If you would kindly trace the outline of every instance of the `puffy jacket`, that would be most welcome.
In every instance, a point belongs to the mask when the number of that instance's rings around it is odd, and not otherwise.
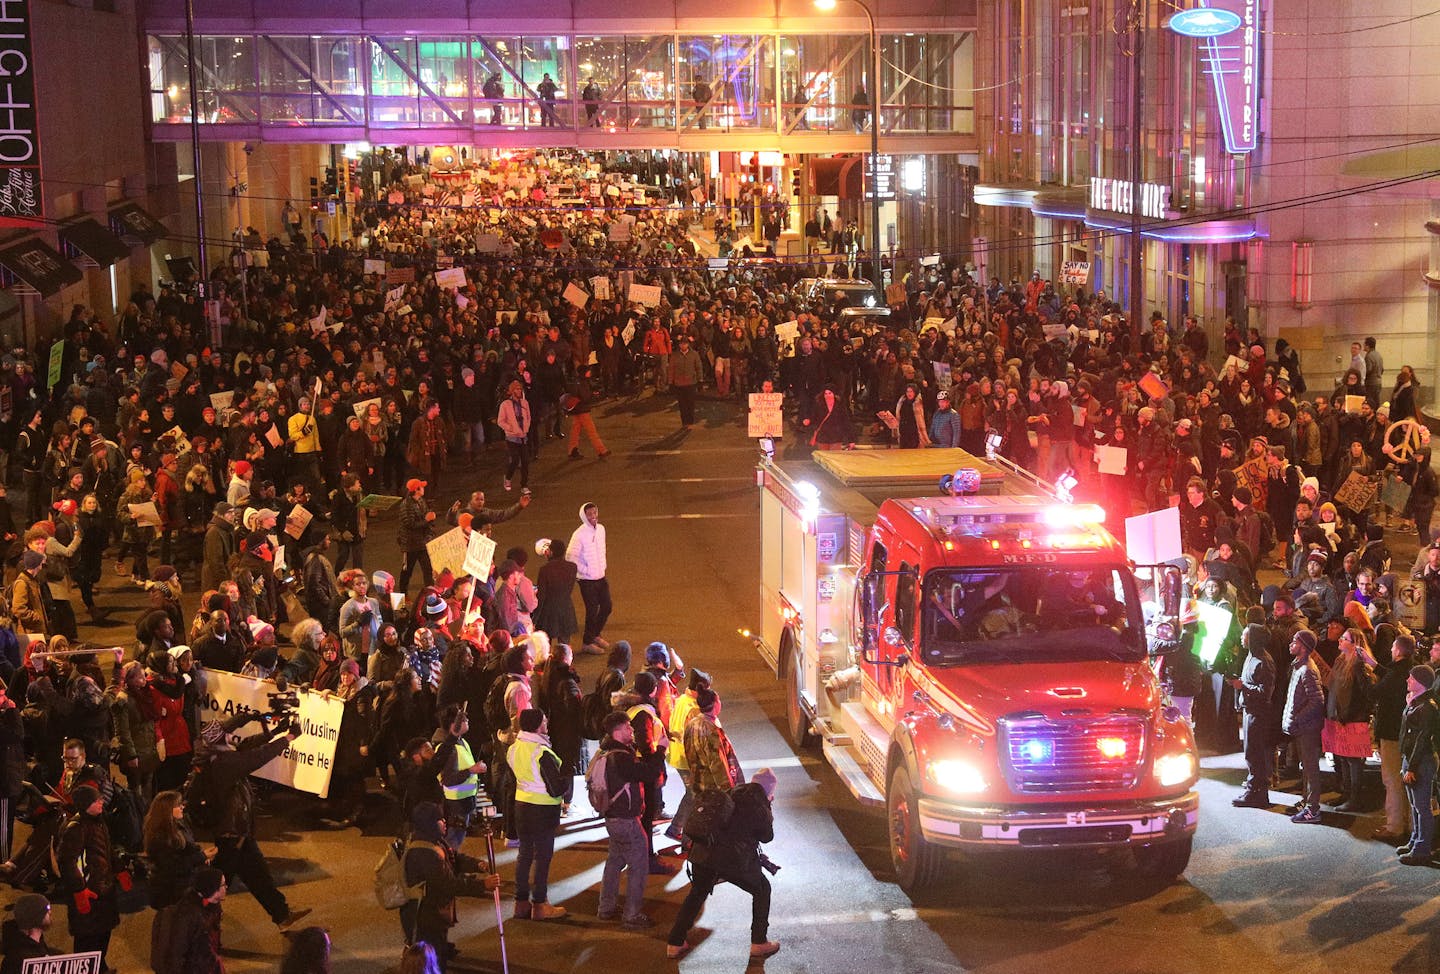
[[[221,910],[219,904],[205,905],[197,893],[188,890],[181,900],[160,910],[153,921],[151,937],[151,969],[158,974],[223,974],[224,969],[218,953],[220,934]]]
[[[961,423],[959,415],[954,409],[944,409],[935,411],[931,421],[930,432],[930,438],[934,446],[942,448],[952,448],[960,446]]]
[[[605,818],[639,818],[644,812],[643,784],[653,786],[659,783],[663,768],[663,762],[659,751],[644,757],[638,756],[632,748],[607,737],[602,743],[595,759],[606,754],[606,786],[611,796],[611,803],[606,813]]]
[[[583,508],[591,502],[587,502],[580,509],[581,524],[572,534],[567,547],[566,558],[577,566],[579,580],[596,580],[604,578],[606,574],[606,535],[604,525],[598,523],[592,527],[586,520]]]
[[[113,696],[112,715],[119,746],[117,761],[123,768],[130,760],[137,760],[139,773],[144,774],[155,770],[160,763],[156,743],[156,723],[148,717],[138,698],[124,690],[119,690]],[[149,694],[148,686],[143,692]]]
[[[1294,664],[1282,719],[1282,731],[1292,735],[1317,732],[1323,725],[1325,717],[1325,697],[1318,668],[1313,659],[1307,658],[1305,662]]]
[[[691,788],[696,791],[726,791],[742,780],[739,764],[727,736],[714,720],[696,709],[686,720],[683,731],[683,747],[685,758],[691,772]]]

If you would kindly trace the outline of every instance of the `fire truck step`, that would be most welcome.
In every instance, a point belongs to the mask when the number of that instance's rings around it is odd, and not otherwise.
[[[884,795],[871,780],[864,765],[858,761],[854,748],[848,746],[834,744],[829,740],[824,740],[823,747],[826,758],[854,797],[863,804],[876,807],[884,805]]]

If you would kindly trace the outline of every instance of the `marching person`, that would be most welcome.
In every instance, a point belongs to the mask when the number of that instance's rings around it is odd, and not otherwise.
[[[1249,624],[1242,633],[1241,643],[1247,654],[1240,678],[1229,681],[1242,696],[1243,716],[1243,736],[1247,773],[1240,796],[1232,800],[1232,805],[1240,807],[1268,808],[1270,804],[1268,792],[1274,749],[1270,736],[1271,711],[1276,679],[1274,662],[1268,651],[1269,631],[1261,624]]]
[[[1290,680],[1282,718],[1282,731],[1291,736],[1299,751],[1303,782],[1303,796],[1299,808],[1290,820],[1298,824],[1318,824],[1322,821],[1320,811],[1321,780],[1319,766],[1322,730],[1325,722],[1325,694],[1318,667],[1313,657],[1317,641],[1313,633],[1303,629],[1295,632],[1289,647],[1292,662]]]
[[[427,546],[436,516],[434,511],[429,510],[425,497],[427,481],[412,477],[406,484],[407,495],[400,506],[398,543],[402,551],[402,566],[397,590],[405,594],[417,563],[421,570],[424,586],[433,586],[434,578]]]
[[[642,820],[645,808],[644,790],[656,787],[663,772],[663,761],[658,751],[641,758],[634,747],[634,729],[627,715],[617,711],[607,715],[602,723],[603,737],[600,747],[587,772],[592,804],[602,805],[608,841],[598,912],[598,919],[609,921],[619,918],[627,929],[648,929],[655,923],[643,911],[644,887],[649,874],[649,844]],[[624,910],[618,912],[621,872],[628,872]]]
[[[613,607],[607,578],[606,543],[606,530],[599,520],[598,506],[593,502],[585,502],[580,509],[581,524],[572,534],[566,549],[566,558],[577,566],[578,582],[585,608],[585,620],[581,652],[594,653],[593,647],[607,650],[611,644],[600,636]]]
[[[112,846],[110,833],[104,817],[104,801],[99,790],[90,785],[81,785],[71,793],[75,813],[62,829],[56,851],[60,882],[72,901],[67,906],[69,929],[73,938],[75,953],[99,951],[103,971],[111,934],[120,923],[116,877],[111,866]]]
[[[667,940],[667,958],[682,958],[690,949],[687,936],[711,892],[722,879],[749,893],[752,898],[752,912],[750,957],[758,960],[779,952],[780,944],[767,938],[772,887],[762,869],[770,864],[760,851],[760,844],[774,841],[772,804],[777,780],[773,771],[766,767],[755,774],[750,783],[739,786],[732,792],[734,809],[728,821],[717,836],[709,842],[697,842],[691,850],[692,886],[677,915]]]

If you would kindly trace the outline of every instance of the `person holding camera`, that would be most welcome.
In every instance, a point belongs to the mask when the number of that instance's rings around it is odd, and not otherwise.
[[[236,874],[283,932],[290,929],[297,921],[310,913],[310,909],[292,910],[283,894],[277,889],[266,860],[254,836],[254,796],[249,775],[284,752],[302,733],[298,719],[277,719],[277,715],[242,712],[224,721],[211,721],[202,731],[201,745],[196,752],[193,787],[200,792],[213,822],[217,850],[211,864],[223,872],[228,884]],[[232,744],[232,735],[252,721],[264,723],[262,730]]]
[[[459,950],[449,941],[449,931],[458,921],[455,901],[458,896],[484,896],[498,888],[500,876],[489,872],[479,861],[454,851],[447,840],[448,825],[446,814],[439,805],[431,801],[422,801],[415,805],[410,814],[411,833],[402,857],[404,879],[410,898],[399,909],[406,946],[421,942],[433,946],[442,973]]]
[[[667,958],[678,959],[691,949],[686,938],[716,884],[724,879],[752,896],[751,959],[765,958],[779,952],[780,944],[767,938],[771,893],[770,882],[762,870],[773,873],[779,870],[760,850],[759,845],[774,840],[772,804],[777,780],[772,769],[764,768],[757,772],[749,783],[737,786],[731,793],[734,810],[711,839],[694,842],[690,857],[692,886],[677,915],[667,941]]]

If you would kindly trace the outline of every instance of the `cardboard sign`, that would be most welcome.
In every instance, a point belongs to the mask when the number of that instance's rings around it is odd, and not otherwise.
[[[1168,562],[1183,556],[1178,508],[1167,508],[1162,510],[1125,518],[1126,549],[1130,558],[1138,565],[1158,564]]]
[[[369,406],[374,404],[377,408],[381,406],[382,401],[380,397],[374,397],[353,404],[352,408],[355,415],[363,420],[367,414]]]
[[[415,267],[392,267],[387,270],[386,279],[387,285],[407,284],[414,283],[416,279]]]
[[[795,319],[781,323],[775,327],[774,332],[777,341],[784,343],[793,343],[798,339],[799,331],[799,323]]]
[[[156,503],[152,501],[139,504],[127,504],[131,515],[139,527],[146,527],[161,528],[161,520]]]
[[[1126,474],[1128,460],[1128,449],[1123,447],[1116,447],[1108,445],[1096,445],[1095,454],[1099,474],[1121,476]]]
[[[1147,372],[1138,381],[1139,388],[1148,396],[1158,399],[1163,399],[1168,395],[1169,387],[1160,377],[1153,372]]]
[[[1337,506],[1344,506],[1353,512],[1360,513],[1366,511],[1374,498],[1377,488],[1373,479],[1365,476],[1358,472],[1351,472],[1344,483],[1334,492],[1333,499]]]
[[[1427,591],[1424,582],[1418,580],[1400,583],[1395,594],[1394,602],[1401,622],[1411,629],[1421,629],[1424,624],[1427,596]]]
[[[438,574],[448,568],[456,575],[463,574],[463,568],[467,547],[467,543],[462,530],[457,527],[427,542],[427,550],[429,554],[433,571]]]
[[[232,405],[234,400],[235,394],[235,390],[226,390],[226,391],[210,394],[209,398],[212,408],[214,408],[217,414],[229,409]]]
[[[656,307],[660,304],[661,296],[661,290],[659,286],[638,284],[631,284],[628,294],[628,300],[649,307]]]
[[[784,393],[749,393],[748,435],[753,438],[760,437],[781,438],[784,431]]]
[[[358,508],[376,513],[383,513],[399,505],[403,500],[401,496],[389,495],[367,494],[356,504]]]
[[[297,504],[292,507],[292,511],[286,516],[284,532],[298,541],[314,517],[313,513],[301,505]]]
[[[305,731],[282,754],[252,773],[256,776],[323,797],[327,797],[344,708],[343,701],[305,690],[297,690],[299,703],[298,716]],[[224,720],[238,712],[269,713],[271,708],[267,694],[276,692],[273,680],[262,680],[214,669],[207,669],[206,695],[200,701],[200,719],[202,724],[212,720]],[[253,723],[242,728],[237,736],[242,739],[259,732]]]
[[[1345,395],[1344,412],[1348,414],[1359,415],[1366,398],[1362,395],[1358,396],[1354,395]]]
[[[1063,284],[1081,286],[1088,285],[1091,266],[1090,262],[1076,261],[1064,261],[1062,265],[1061,279]]]
[[[399,307],[403,301],[406,286],[402,284],[391,289],[386,292],[384,303],[384,311],[389,312]]]
[[[284,441],[276,426],[273,423],[265,433],[265,439],[272,447],[277,449],[283,445]]]
[[[611,292],[610,281],[608,277],[603,275],[598,275],[589,279],[592,292],[596,300],[607,300],[611,299]]]
[[[892,283],[885,288],[885,298],[888,305],[904,304],[907,297],[905,287],[902,283]]]
[[[578,308],[584,308],[588,302],[590,295],[582,288],[577,285],[572,281],[568,283],[562,295],[567,302]]]
[[[1255,458],[1236,468],[1237,485],[1249,487],[1257,501],[1265,490],[1268,477],[1268,461],[1264,456]]]
[[[478,530],[473,530],[470,535],[463,559],[462,572],[477,579],[488,579],[496,546],[494,539]]]
[[[434,272],[434,277],[436,284],[443,289],[456,289],[464,287],[466,283],[465,272],[463,268],[452,267]]]
[[[703,205],[706,201],[706,193],[704,189],[700,187],[693,187],[690,192],[691,199],[694,203]]]
[[[386,262],[382,259],[377,259],[365,258],[363,264],[363,273],[367,276],[374,274],[379,275],[384,275],[387,271],[387,267]]]

